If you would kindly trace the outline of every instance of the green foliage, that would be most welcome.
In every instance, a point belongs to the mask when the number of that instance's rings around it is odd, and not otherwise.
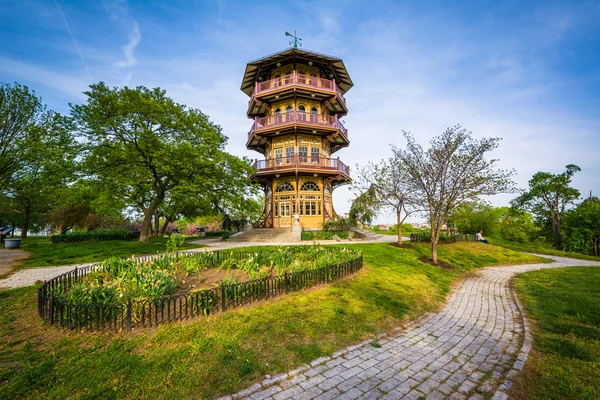
[[[128,230],[114,229],[110,229],[108,230],[101,230],[86,232],[75,232],[68,234],[54,235],[49,237],[52,243],[72,243],[90,241],[101,241],[124,240],[132,240],[132,232]]]
[[[484,234],[492,235],[496,234],[499,230],[501,211],[489,204],[484,202],[468,202],[452,210],[447,219],[449,226],[458,228],[458,232],[465,234],[474,234],[482,229]]]
[[[497,209],[500,213],[500,235],[503,239],[519,243],[527,243],[534,242],[539,236],[539,228],[536,227],[533,216],[528,212],[509,207],[503,207]]]
[[[175,252],[181,249],[185,241],[182,235],[178,233],[174,233],[169,236],[166,247],[168,252]]]
[[[339,238],[344,239],[348,238],[350,232],[346,231],[303,231],[301,234],[301,240],[332,240],[334,235],[337,235]]]
[[[529,182],[529,189],[516,198],[512,200],[511,204],[516,208],[526,210],[534,214],[540,224],[548,221],[551,225],[555,248],[559,250],[563,248],[561,227],[562,223],[563,215],[579,196],[580,194],[578,190],[570,187],[572,176],[581,169],[577,166],[571,164],[566,166],[566,171],[560,174],[553,174],[546,172],[537,172]]]
[[[251,170],[248,160],[235,157],[223,151],[227,138],[223,135],[219,126],[211,122],[207,116],[198,110],[177,103],[167,96],[164,90],[141,87],[133,88],[110,88],[102,82],[90,86],[85,104],[72,106],[71,112],[85,138],[87,172],[103,182],[106,191],[123,194],[123,201],[144,213],[144,219],[140,241],[146,241],[154,214],[168,199],[198,199],[189,206],[202,208],[220,198],[236,198],[247,194],[252,190],[248,177]],[[175,218],[183,211],[178,207],[179,201],[173,201],[163,209],[170,214],[169,218]]]
[[[550,399],[600,399],[600,388],[597,383],[600,379],[600,290],[598,284],[600,280],[600,268],[586,268],[573,268],[551,269],[525,273],[516,277],[515,284],[519,296],[536,327],[533,331],[533,350],[526,364],[524,374],[514,385],[516,390],[514,398]]]
[[[564,223],[564,236],[565,250],[598,256],[600,243],[600,200],[595,197],[587,199],[565,214]]]
[[[322,226],[322,230],[327,232],[332,231],[348,231],[355,227],[355,222],[348,218],[338,217],[339,218],[328,220],[323,222]]]

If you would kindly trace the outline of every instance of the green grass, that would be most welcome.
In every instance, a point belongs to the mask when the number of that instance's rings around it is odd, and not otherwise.
[[[32,254],[32,257],[25,260],[20,264],[18,268],[24,268],[67,265],[102,261],[110,256],[125,257],[133,255],[143,255],[166,251],[166,243],[169,237],[157,238],[150,238],[147,244],[140,243],[136,240],[126,241],[122,240],[94,242],[60,243],[51,243],[48,237],[30,237],[22,241],[21,249]],[[185,243],[183,249],[203,247],[204,245]],[[193,240],[197,238],[189,238],[189,240]]]
[[[495,237],[488,237],[490,243],[516,251],[527,252],[548,255],[586,260],[600,261],[600,257],[577,253],[557,250],[553,248],[549,245],[545,246],[530,243],[526,244],[509,241]]]
[[[193,321],[115,335],[95,333],[76,333],[43,326],[36,314],[36,287],[0,292],[0,398],[30,398],[51,399],[76,398],[209,398],[243,389],[264,376],[288,370],[349,345],[365,340],[440,307],[454,283],[474,267],[541,262],[538,257],[513,252],[502,248],[471,243],[440,246],[439,257],[456,266],[455,270],[447,270],[419,262],[418,257],[428,254],[428,246],[416,244],[415,249],[403,249],[384,244],[350,245],[364,254],[365,268],[350,278],[336,283],[294,293],[260,304]]]
[[[533,348],[523,374],[515,385],[515,398],[540,399],[575,399],[579,400],[600,398],[600,268],[582,267],[536,271],[520,275],[515,280],[515,286],[535,326],[533,335],[534,341]]]

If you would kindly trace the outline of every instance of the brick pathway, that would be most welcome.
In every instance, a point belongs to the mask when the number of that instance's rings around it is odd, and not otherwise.
[[[456,289],[441,312],[428,315],[407,328],[379,338],[376,345],[370,341],[348,348],[293,371],[267,379],[243,391],[223,399],[271,399],[276,400],[295,399],[451,399],[506,399],[511,380],[523,367],[531,347],[531,339],[527,319],[518,300],[510,287],[510,280],[515,274],[538,269],[577,266],[600,266],[600,263],[555,257],[550,257],[555,259],[556,263],[503,267],[492,267],[482,270],[474,277],[464,281]]]

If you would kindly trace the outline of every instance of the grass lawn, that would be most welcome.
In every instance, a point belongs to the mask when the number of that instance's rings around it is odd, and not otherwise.
[[[522,375],[514,387],[514,398],[541,399],[600,399],[600,268],[576,268],[552,269],[526,273],[515,278],[516,288],[535,326],[533,335],[534,341],[533,348]]]
[[[557,250],[549,246],[547,247],[534,244],[525,244],[508,241],[500,238],[492,237],[488,237],[490,243],[517,251],[527,252],[541,254],[563,257],[575,258],[585,260],[600,261],[600,257],[595,257],[595,256],[577,253]]]
[[[112,241],[88,242],[66,243],[51,243],[48,237],[30,237],[22,241],[21,249],[31,253],[32,257],[23,261],[18,268],[23,268],[66,265],[101,261],[110,256],[127,257],[125,256],[150,254],[166,251],[166,243],[169,237],[157,238],[150,238],[148,244],[142,244],[135,240],[127,241],[122,240]],[[203,245],[185,243],[183,249],[203,247]],[[185,240],[194,240],[198,238],[192,237]]]
[[[0,292],[0,398],[36,397],[41,399],[86,398],[209,398],[243,389],[267,374],[285,371],[354,343],[368,339],[441,306],[454,283],[474,268],[490,265],[502,265],[541,262],[538,257],[517,253],[507,249],[475,243],[459,243],[439,246],[439,258],[454,265],[457,269],[447,270],[419,262],[418,257],[428,254],[428,246],[419,244],[413,249],[396,248],[386,244],[349,245],[363,252],[365,264],[364,269],[346,280],[287,295],[270,301],[189,322],[166,325],[157,328],[119,334],[75,333],[42,326],[36,312],[36,287]]]

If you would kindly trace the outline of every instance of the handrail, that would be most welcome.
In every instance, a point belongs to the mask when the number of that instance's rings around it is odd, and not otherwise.
[[[298,85],[326,90],[336,92],[344,103],[346,105],[346,100],[341,91],[334,80],[316,77],[305,74],[300,74],[293,70],[292,73],[281,77],[275,78],[262,82],[256,82],[255,87],[251,95],[251,96],[268,91],[279,89],[279,88],[291,85]]]
[[[258,172],[262,172],[279,169],[305,167],[325,170],[338,171],[343,173],[347,176],[350,176],[350,168],[337,158],[316,157],[309,155],[295,155],[293,156],[288,156],[255,161],[254,165]]]
[[[338,118],[337,115],[329,115],[308,113],[299,111],[292,111],[283,113],[264,117],[259,117],[255,118],[254,123],[248,134],[249,139],[254,132],[263,129],[274,126],[283,125],[293,123],[303,123],[313,125],[332,127],[340,129],[341,132],[347,139],[348,135],[348,131]]]

